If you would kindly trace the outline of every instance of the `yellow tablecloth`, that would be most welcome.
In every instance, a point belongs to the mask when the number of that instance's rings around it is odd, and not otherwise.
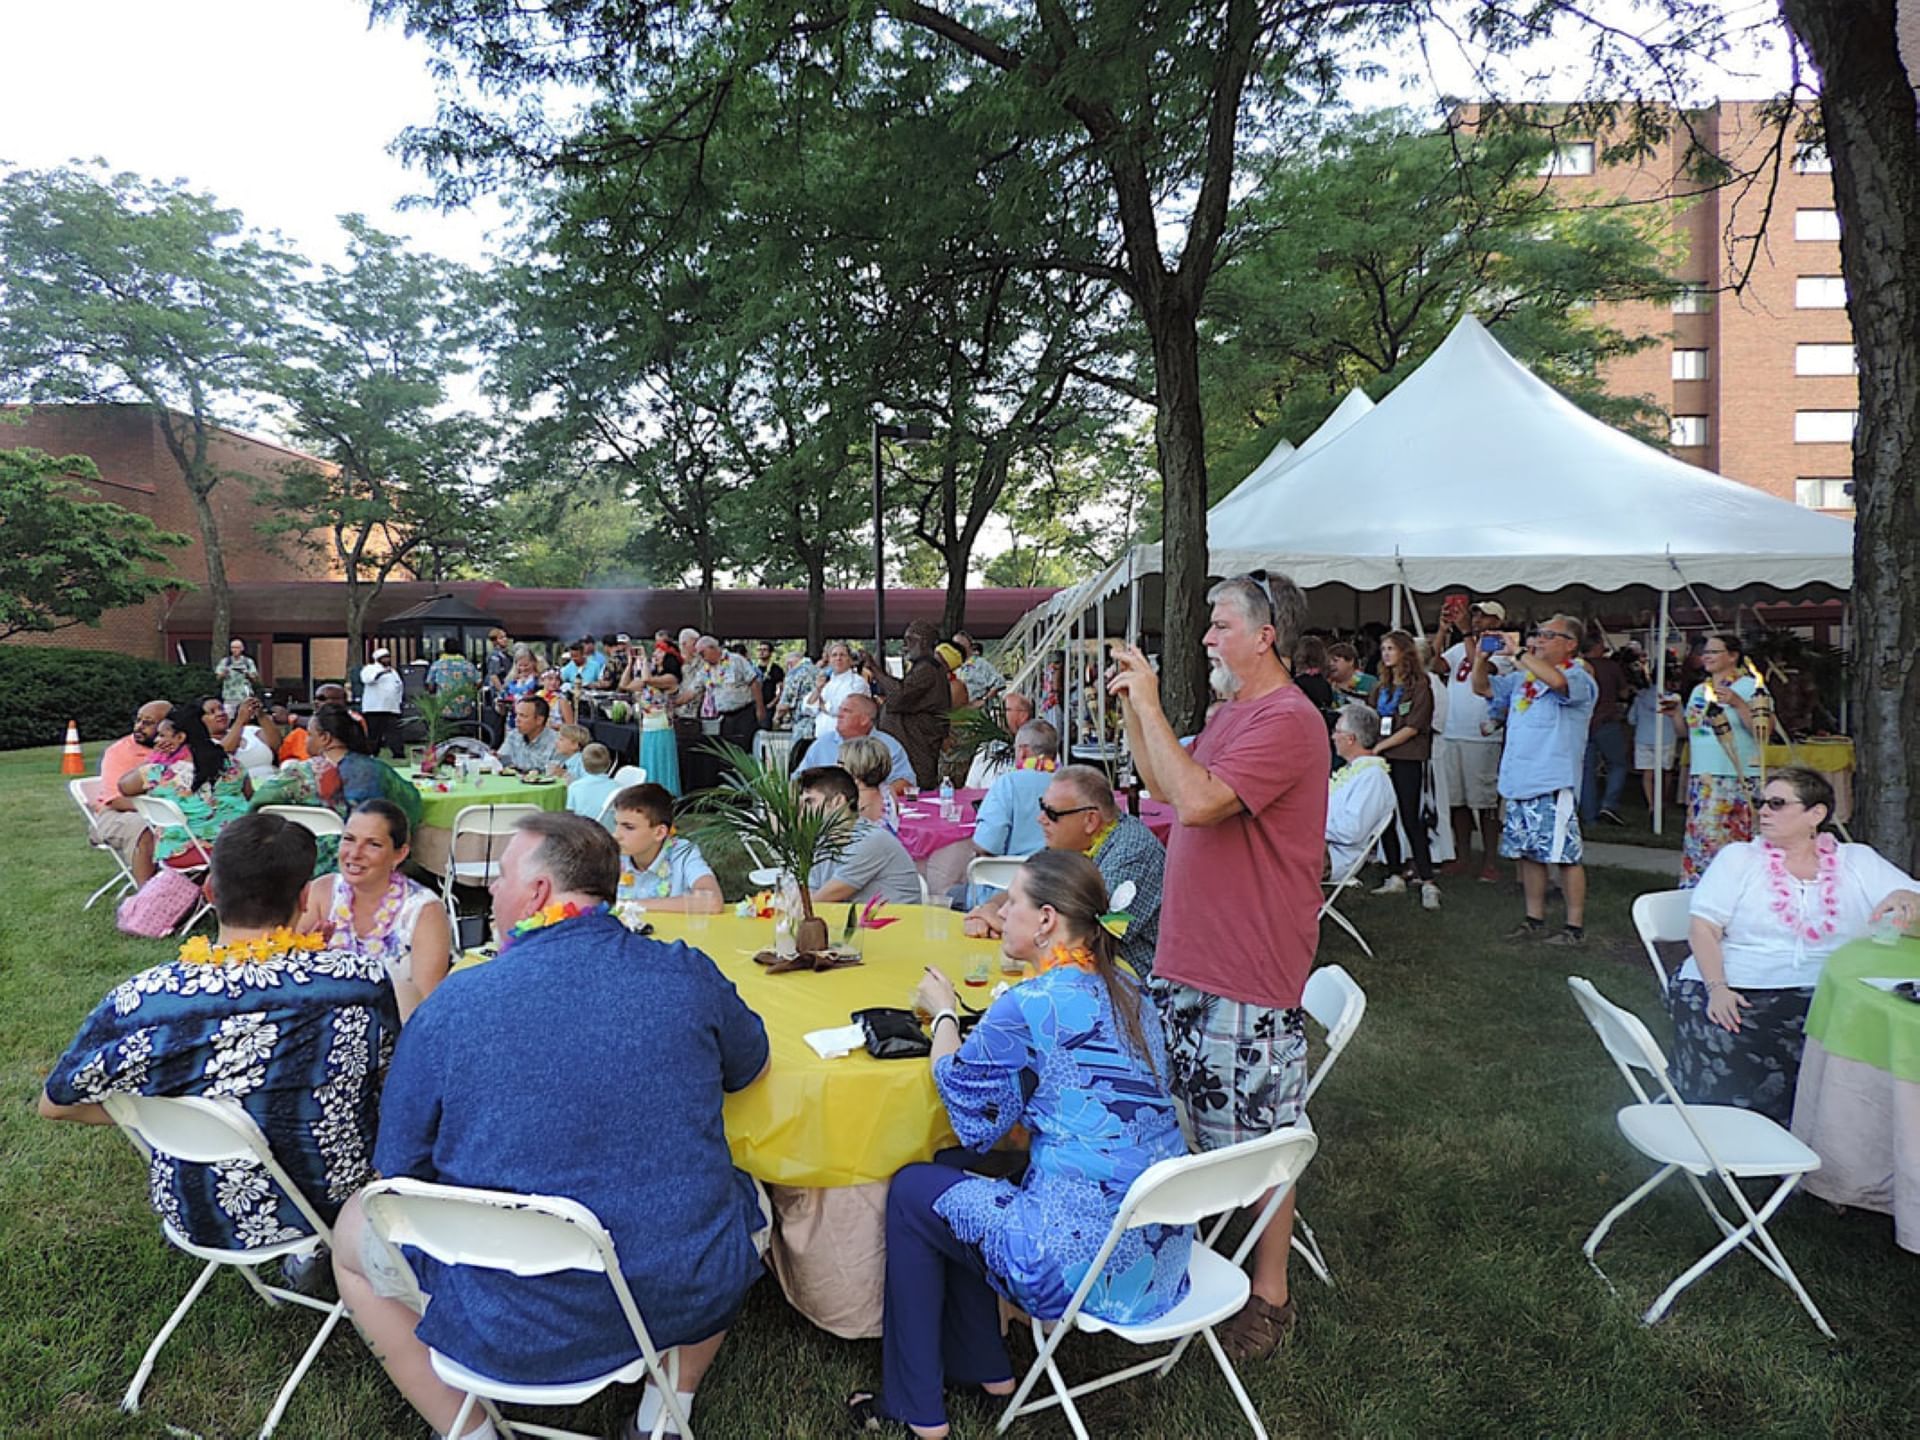
[[[847,1025],[851,1012],[873,1006],[906,1006],[926,964],[938,964],[970,1004],[984,1007],[989,988],[965,986],[965,976],[983,960],[998,980],[998,942],[968,940],[960,934],[961,916],[955,911],[934,912],[950,929],[950,939],[930,940],[926,935],[927,911],[917,906],[888,906],[897,923],[868,933],[863,965],[832,972],[771,975],[750,956],[772,944],[772,921],[662,914],[651,917],[658,938],[684,940],[709,954],[767,1026],[772,1066],[766,1079],[726,1099],[725,1121],[735,1163],[766,1183],[817,1188],[847,1186],[888,1179],[905,1164],[925,1160],[955,1140],[925,1060],[875,1060],[860,1050],[836,1060],[821,1060],[802,1039],[807,1032]],[[844,906],[828,918],[837,933]]]

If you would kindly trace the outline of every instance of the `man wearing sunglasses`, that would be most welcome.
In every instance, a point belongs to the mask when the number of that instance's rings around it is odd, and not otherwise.
[[[1130,919],[1119,946],[1120,956],[1142,979],[1150,977],[1158,934],[1166,850],[1145,823],[1119,809],[1111,783],[1103,771],[1088,765],[1069,765],[1054,773],[1037,809],[1046,848],[1073,851],[1093,859],[1111,895],[1125,882],[1132,882],[1135,892],[1124,908]],[[1000,938],[1007,894],[1001,891],[967,914],[964,933],[973,938]]]
[[[1512,674],[1494,675],[1489,654],[1476,646],[1473,653],[1472,684],[1475,694],[1489,699],[1493,712],[1506,711],[1506,741],[1498,775],[1503,818],[1499,855],[1517,861],[1524,893],[1525,918],[1508,938],[1567,946],[1583,942],[1586,882],[1577,804],[1590,720],[1599,691],[1592,673],[1576,659],[1584,628],[1576,616],[1556,615],[1533,630]],[[1564,929],[1548,938],[1544,919],[1549,865],[1557,871],[1567,908]]]
[[[1304,1109],[1306,1045],[1301,995],[1317,946],[1328,788],[1328,730],[1314,704],[1292,680],[1289,668],[1307,611],[1304,596],[1290,578],[1254,572],[1214,586],[1206,642],[1215,690],[1227,698],[1188,751],[1181,747],[1161,706],[1158,678],[1145,656],[1132,646],[1116,645],[1109,689],[1120,696],[1131,756],[1146,787],[1174,808],[1153,982],[1166,1031],[1172,1088],[1185,1104],[1199,1147],[1215,1150],[1298,1123]],[[1289,1193],[1255,1249],[1250,1300],[1217,1334],[1235,1361],[1267,1357],[1278,1347],[1293,1320],[1287,1271],[1294,1206]]]

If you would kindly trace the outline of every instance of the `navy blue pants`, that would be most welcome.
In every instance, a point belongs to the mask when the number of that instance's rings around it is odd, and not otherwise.
[[[947,1424],[943,1385],[997,1384],[1013,1377],[1001,1334],[997,1298],[985,1279],[985,1266],[976,1248],[960,1241],[932,1206],[941,1194],[969,1176],[965,1171],[943,1164],[914,1164],[893,1176],[887,1201],[885,1298],[883,1328],[883,1385],[878,1409],[897,1420],[928,1428]]]

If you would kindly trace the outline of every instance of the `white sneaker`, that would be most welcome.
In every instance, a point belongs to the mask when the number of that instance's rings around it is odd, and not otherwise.
[[[1440,909],[1442,904],[1441,893],[1437,885],[1431,882],[1426,882],[1421,885],[1421,904],[1424,910],[1435,911]]]
[[[1406,893],[1407,887],[1405,880],[1402,876],[1396,874],[1390,876],[1370,893],[1376,895],[1394,895]]]

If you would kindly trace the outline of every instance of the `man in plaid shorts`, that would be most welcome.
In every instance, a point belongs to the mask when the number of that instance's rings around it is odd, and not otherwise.
[[[1291,579],[1257,573],[1224,581],[1210,592],[1211,623],[1205,637],[1216,690],[1228,697],[1188,751],[1181,747],[1160,705],[1158,678],[1142,653],[1130,646],[1115,646],[1117,669],[1109,687],[1121,697],[1131,753],[1146,787],[1173,806],[1179,821],[1169,838],[1153,984],[1166,1032],[1174,1093],[1184,1103],[1198,1146],[1213,1149],[1271,1133],[1302,1119],[1306,1080],[1306,1043],[1301,996],[1316,951],[1329,760],[1325,721],[1292,679],[1290,663],[1307,607]],[[1287,1270],[1294,1206],[1290,1194],[1255,1248],[1251,1300],[1218,1334],[1236,1361],[1272,1354],[1293,1322]]]

